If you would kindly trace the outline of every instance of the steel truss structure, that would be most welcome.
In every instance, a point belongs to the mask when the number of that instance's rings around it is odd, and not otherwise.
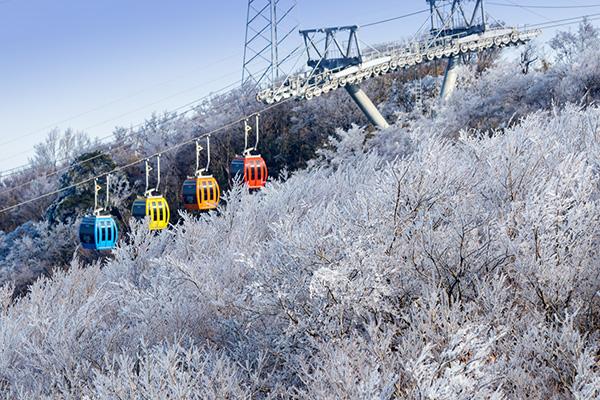
[[[430,61],[468,54],[494,48],[500,48],[523,44],[538,36],[542,32],[538,30],[521,31],[514,29],[493,29],[483,33],[460,38],[451,38],[447,37],[443,40],[437,40],[433,46],[430,41],[416,42],[408,46],[393,47],[382,51],[367,53],[361,56],[359,64],[318,72],[314,70],[288,78],[278,86],[260,91],[257,95],[258,100],[267,104],[271,104],[292,97],[309,100],[313,98],[345,86],[347,84],[359,83],[370,78],[383,75],[395,71],[400,68],[407,68]]]
[[[292,22],[293,13],[296,7],[296,0],[249,0],[248,3],[244,55],[242,70],[242,84],[252,83],[258,87],[273,84],[290,72],[283,69],[292,56],[292,51],[283,58],[280,54],[288,40],[298,27],[296,23]]]
[[[350,26],[304,30],[300,32],[304,39],[308,61],[309,71],[282,79],[257,93],[257,100],[266,104],[273,104],[289,98],[308,100],[341,88],[345,88],[370,121],[377,127],[384,128],[389,125],[366,95],[357,85],[362,81],[393,72],[399,69],[411,67],[435,60],[448,59],[448,65],[442,89],[442,98],[447,99],[451,94],[456,82],[456,66],[461,57],[491,49],[495,49],[524,44],[541,34],[541,30],[521,30],[516,28],[498,27],[490,28],[487,22],[482,0],[472,0],[472,9],[465,6],[466,0],[427,0],[430,6],[431,29],[424,39],[405,44],[389,44],[365,51],[362,50],[358,39],[358,26]]]

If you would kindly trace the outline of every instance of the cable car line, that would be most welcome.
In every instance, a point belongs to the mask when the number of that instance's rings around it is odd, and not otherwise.
[[[547,20],[548,21],[552,20],[551,19],[544,15],[526,6],[515,3],[513,0],[506,0],[508,1],[515,7],[519,8],[531,14],[542,18]]]
[[[594,13],[565,19],[551,20],[546,22],[526,25],[528,27],[537,27],[541,28],[546,27],[556,27],[570,25],[575,23],[579,23],[582,19],[591,17],[600,16],[600,13]],[[27,168],[32,166],[29,162],[28,164],[13,168],[7,171],[10,173],[0,173],[0,177],[3,178],[11,176],[22,172],[21,168]],[[388,22],[391,21],[413,15],[414,13],[377,21],[363,25],[361,27],[367,27]],[[572,21],[574,22],[557,25],[555,24],[564,21]],[[145,122],[135,125],[132,129],[143,125]],[[71,158],[67,158],[56,161],[61,162],[67,161]],[[99,139],[102,140],[114,137],[112,135]],[[592,17],[591,21],[595,21],[597,19]],[[514,7],[520,7],[517,5],[510,5]],[[226,89],[224,88],[217,90],[220,91]],[[424,11],[420,11],[415,13],[420,13]],[[178,109],[176,109],[171,111],[172,112]],[[7,191],[1,193],[7,193]],[[234,86],[235,84],[229,85]],[[33,182],[31,181],[26,184]],[[9,172],[14,170],[14,172]]]
[[[207,82],[201,84],[161,99],[155,102],[112,118],[106,120],[85,128],[84,131],[104,124],[145,108],[176,96],[182,93],[207,84]],[[218,89],[200,98],[169,111],[170,112],[178,111],[180,109],[188,107],[195,103],[199,102],[226,90],[234,87],[242,81],[239,80],[224,87]],[[29,149],[25,151],[15,154],[2,160],[7,160],[13,158],[16,156],[28,153],[34,149]],[[2,178],[14,175],[22,171],[18,170],[8,174],[4,173],[0,174]],[[147,121],[142,121],[129,129],[134,129],[143,126]],[[31,162],[12,169],[16,169],[32,167]],[[112,134],[100,138],[97,140],[101,141],[115,137]],[[72,157],[67,157],[56,161],[58,163],[68,161]],[[233,74],[229,73],[216,79],[219,79]]]
[[[507,7],[513,7],[513,8],[517,7],[521,8],[522,7],[526,8],[539,9],[576,9],[591,8],[595,8],[600,7],[600,4],[581,5],[561,6],[557,6],[525,5],[521,5],[511,4],[496,2],[489,2],[488,0],[487,4],[490,5],[500,6]]]
[[[572,23],[576,23],[585,18],[593,17],[599,15],[600,13],[590,13],[592,14],[587,14],[569,18],[553,20],[549,20],[545,22],[541,23],[531,24],[527,24],[524,26],[531,27],[542,27],[545,25],[554,24],[554,23],[572,20],[577,20]],[[363,28],[385,23],[410,16],[414,14],[419,14],[424,11],[419,11],[412,14],[408,14],[372,22],[367,24],[359,25]],[[503,6],[507,6],[517,8],[547,8],[542,6],[535,7],[516,4],[512,4],[502,3]],[[489,2],[486,4],[499,5],[501,3]],[[584,7],[582,6],[578,8],[591,8],[595,6],[590,5]],[[574,8],[575,6],[568,7],[567,5],[563,7]],[[600,7],[600,3],[598,6],[596,7]]]
[[[114,174],[118,172],[136,165],[146,160],[182,147],[183,146],[193,143],[208,136],[232,127],[244,121],[257,113],[253,113],[242,117],[236,120],[221,126],[201,135],[195,137],[166,148],[147,156],[138,159],[118,167],[116,167],[110,171],[91,177],[59,189],[54,190],[16,204],[0,209],[0,213],[4,213],[10,211],[19,207],[56,194],[75,188],[93,181],[95,179],[102,178],[110,174]],[[289,98],[275,104],[270,105],[260,110],[259,113],[262,113],[274,108],[293,99]]]
[[[194,86],[147,104],[132,110],[123,113],[86,127],[82,129],[83,133],[89,130],[119,119],[126,116],[143,110],[151,106],[156,105],[185,93],[189,92],[205,85],[208,83],[204,82]],[[4,158],[2,161],[10,160],[24,154],[27,154],[35,150],[35,148],[31,148]],[[228,73],[215,79],[219,79],[230,76],[236,73]],[[236,85],[240,82],[237,82],[219,90],[219,91],[227,89]],[[106,139],[113,138],[113,135],[109,135],[99,139],[101,141]],[[60,161],[67,161],[71,158],[68,157]],[[138,124],[139,127],[145,123],[145,121]],[[209,97],[212,95],[210,94],[204,97]],[[197,102],[201,100],[196,100],[193,102]]]
[[[600,16],[600,13],[591,13],[593,14],[589,14],[581,16],[574,17],[555,20],[548,21],[543,23],[531,24],[526,25],[527,27],[542,28],[547,27],[547,25],[550,25],[567,21],[572,21],[570,24],[578,23],[585,19],[591,19],[589,18]],[[564,24],[567,25],[569,24]]]
[[[574,21],[576,22],[556,23],[558,24],[548,25],[544,27],[547,28],[553,28],[565,26],[572,25],[575,23],[583,22],[581,21]],[[588,18],[587,21],[595,21],[600,20],[600,16],[599,16],[592,18]]]
[[[377,25],[397,20],[421,14],[427,12],[429,12],[429,9],[424,9],[422,10],[403,15],[382,20],[369,23],[360,25],[358,26],[362,27],[368,27]]]
[[[103,121],[84,128],[83,131],[87,131],[87,130],[101,126],[107,123],[131,114],[145,109],[152,106],[162,103],[163,101],[171,99],[180,95],[191,91],[207,85],[208,84],[204,82],[199,84],[165,97],[151,103],[146,104],[133,110],[126,112],[114,117],[107,119]],[[237,72],[230,72],[213,79],[213,81],[228,77],[232,75],[237,74]],[[241,81],[237,81],[236,83],[230,85],[236,85]],[[229,88],[230,84],[226,87]],[[198,100],[193,101],[197,102]],[[207,96],[210,97],[210,95]]]
[[[0,213],[6,212],[21,206],[66,190],[77,187],[89,182],[95,178],[103,177],[107,175],[130,167],[137,164],[146,159],[154,157],[161,153],[170,151],[191,143],[199,139],[204,138],[211,134],[232,126],[240,122],[244,121],[249,117],[244,117],[239,120],[227,124],[210,132],[189,140],[183,142],[147,157],[136,160],[113,170],[71,185],[67,187],[55,190],[5,208],[0,209]],[[535,27],[552,26],[550,27],[568,25],[576,23],[585,18],[595,17],[590,20],[597,20],[596,16],[600,16],[600,12],[587,15],[550,21],[527,26]],[[100,154],[59,169],[46,176],[56,175],[60,171],[67,170],[76,165],[96,159],[104,154]],[[362,26],[371,26],[391,21],[397,19],[420,13],[419,12],[373,22]],[[35,179],[0,193],[1,194],[12,192],[18,188],[34,182],[40,178]],[[164,121],[167,122],[183,115],[195,108],[191,108],[184,113],[176,115]],[[195,100],[175,110],[187,107],[201,100]],[[126,145],[122,145],[111,149],[108,152],[118,150]],[[275,106],[276,104],[272,104],[261,111],[265,111]],[[291,99],[286,99],[277,104],[280,104],[288,101]],[[146,123],[145,121],[135,127],[139,127]],[[564,21],[572,21],[563,24],[559,24]],[[238,82],[228,86],[236,85]],[[519,7],[517,4],[513,6]],[[106,137],[112,137],[112,135]],[[212,96],[210,95],[204,97]]]

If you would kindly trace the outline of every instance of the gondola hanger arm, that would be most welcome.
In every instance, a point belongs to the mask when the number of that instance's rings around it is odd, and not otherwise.
[[[249,124],[248,119],[244,120],[245,147],[243,154],[244,156],[248,156],[252,155],[252,151],[256,151],[258,146],[259,140],[259,112],[255,116],[255,126],[253,129]],[[248,147],[248,135],[254,129],[256,137],[255,143],[254,147]]]
[[[206,172],[207,174],[209,169],[210,163],[210,135],[206,136],[207,163],[205,168],[200,168],[200,155],[202,150],[204,150],[198,139],[196,141],[196,171],[195,176],[198,178],[203,177]]]

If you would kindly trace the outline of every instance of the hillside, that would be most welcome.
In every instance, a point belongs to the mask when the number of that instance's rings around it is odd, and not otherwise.
[[[575,62],[542,66],[524,75],[516,62],[499,63],[484,71],[464,67],[462,87],[448,104],[421,115],[394,105],[399,121],[388,130],[373,132],[356,125],[340,129],[320,148],[313,148],[312,160],[270,182],[262,192],[252,193],[237,185],[225,194],[226,205],[216,213],[193,216],[182,212],[180,224],[157,235],[135,222],[111,258],[96,259],[77,253],[67,269],[58,267],[14,298],[14,282],[0,290],[0,392],[9,398],[212,399],[233,398],[362,399],[368,398],[449,399],[600,399],[600,283],[598,246],[600,238],[600,107],[595,105],[600,72],[595,44],[572,49]],[[48,259],[70,260],[74,221],[47,228],[47,221],[21,225],[21,233],[0,237],[4,269],[23,273],[48,268]],[[124,208],[129,191],[124,189],[119,207]],[[167,139],[180,140],[182,129]],[[314,106],[334,103],[327,97]]]
[[[347,398],[396,397],[425,398],[597,398],[600,378],[596,363],[599,320],[597,240],[600,214],[596,126],[600,123],[600,108],[580,111],[571,106],[553,113],[536,113],[499,137],[450,141],[433,131],[413,132],[395,127],[366,142],[364,130],[352,129],[312,166],[254,196],[240,189],[232,191],[220,216],[188,217],[176,229],[155,236],[138,226],[132,232],[131,242],[120,247],[106,265],[81,268],[75,260],[70,271],[36,283],[26,297],[9,307],[10,290],[4,289],[1,331],[0,369],[5,388],[27,399],[44,394],[117,398],[160,398],[193,395],[197,398],[250,397]]]

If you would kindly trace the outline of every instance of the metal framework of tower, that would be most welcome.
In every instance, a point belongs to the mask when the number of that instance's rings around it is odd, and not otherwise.
[[[430,17],[431,25],[430,34],[434,41],[439,40],[443,42],[446,38],[451,37],[461,38],[470,35],[480,35],[485,33],[487,26],[487,19],[483,0],[463,1],[465,0],[427,0],[430,7]],[[444,101],[450,98],[455,88],[458,77],[457,68],[460,62],[460,58],[457,54],[449,57],[440,94],[442,100]]]
[[[451,95],[457,79],[456,68],[460,58],[489,49],[520,45],[524,44],[540,34],[540,30],[524,30],[513,27],[497,26],[492,27],[487,24],[483,0],[426,0],[430,8],[431,28],[423,39],[408,43],[389,43],[384,46],[376,46],[365,51],[361,49],[358,37],[359,26],[347,26],[328,28],[311,29],[300,31],[305,43],[308,71],[278,80],[273,80],[271,85],[260,90],[256,99],[268,105],[292,98],[307,100],[344,87],[373,125],[384,129],[389,125],[364,92],[360,89],[359,84],[363,81],[395,71],[401,68],[408,68],[427,62],[443,59],[449,60],[442,90],[442,98],[446,99]]]
[[[430,7],[431,33],[432,36],[456,36],[481,33],[486,30],[487,20],[483,0],[426,0]]]
[[[242,85],[252,84],[258,87],[271,86],[291,71],[285,71],[285,67],[289,61],[293,52],[287,51],[286,55],[281,57],[282,51],[287,50],[286,45],[299,26],[293,22],[293,13],[297,4],[296,0],[249,0],[248,4],[242,75]]]

